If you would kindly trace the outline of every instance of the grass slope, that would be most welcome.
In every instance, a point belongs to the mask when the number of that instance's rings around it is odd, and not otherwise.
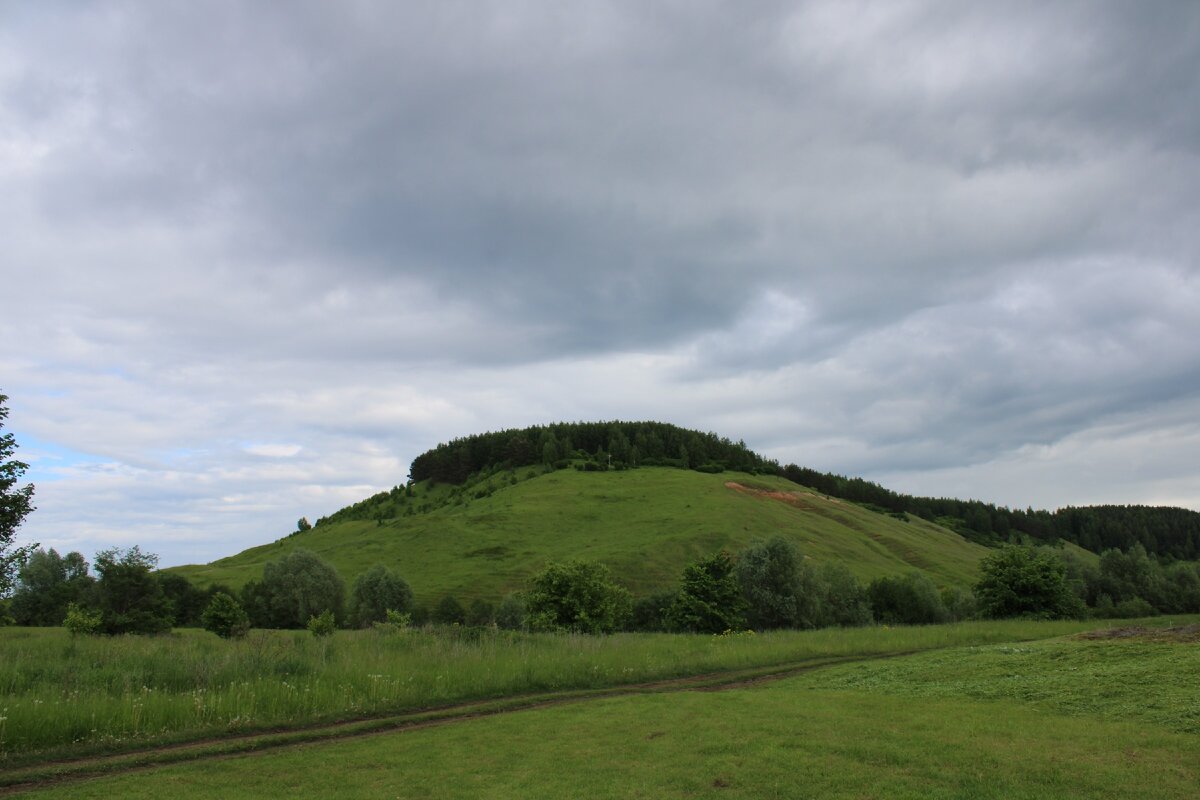
[[[464,601],[478,598],[493,601],[518,588],[548,561],[581,558],[605,562],[636,595],[674,586],[685,564],[722,548],[735,549],[779,533],[794,540],[809,558],[844,562],[861,580],[920,569],[941,585],[966,586],[975,580],[978,560],[989,551],[946,529],[914,517],[902,520],[803,489],[785,479],[736,473],[708,474],[667,468],[591,473],[565,469],[500,486],[488,496],[476,498],[465,492],[451,499],[449,487],[419,487],[411,506],[430,510],[379,520],[338,521],[202,566],[177,567],[175,571],[202,585],[220,581],[236,588],[261,575],[263,565],[298,547],[312,550],[335,565],[347,582],[376,563],[397,569],[412,585],[418,602],[432,604],[448,593]]]

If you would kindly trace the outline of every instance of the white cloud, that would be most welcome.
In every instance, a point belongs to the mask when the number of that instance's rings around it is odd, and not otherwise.
[[[806,3],[779,9],[687,9],[608,1],[561,9],[446,3],[425,7],[363,4],[354,15],[321,4],[170,6],[38,4],[15,10],[0,33],[0,281],[8,301],[0,321],[0,388],[11,396],[11,430],[31,440],[39,507],[24,535],[66,548],[140,542],[172,563],[213,558],[286,533],[301,514],[313,518],[404,480],[411,457],[440,441],[473,432],[563,419],[656,418],[727,434],[782,460],[882,479],[908,491],[963,494],[1018,504],[1164,499],[1200,508],[1196,466],[1180,455],[1193,433],[1174,415],[1200,398],[1200,147],[1200,49],[1189,35],[1200,11],[1186,6],[1134,12],[1117,3],[1094,6]]]

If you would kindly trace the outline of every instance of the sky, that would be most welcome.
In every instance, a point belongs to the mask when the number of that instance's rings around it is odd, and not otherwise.
[[[1193,2],[524,2],[0,2],[0,387],[38,505],[18,537],[69,552],[138,544],[167,566],[228,556],[406,479],[411,458],[440,442],[473,433],[563,420],[654,419],[729,436],[778,461],[869,478],[899,491],[1046,508],[1103,502],[1200,506],[1200,71],[1200,5]]]

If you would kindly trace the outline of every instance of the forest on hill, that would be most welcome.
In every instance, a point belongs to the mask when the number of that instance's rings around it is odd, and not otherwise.
[[[1068,506],[1055,511],[1009,508],[975,500],[921,497],[896,492],[861,478],[852,478],[788,464],[779,471],[783,477],[831,496],[874,507],[893,513],[908,513],[949,527],[967,538],[985,545],[998,545],[1023,536],[1041,543],[1071,542],[1097,554],[1110,549],[1127,551],[1139,544],[1148,554],[1179,560],[1195,560],[1200,557],[1200,512],[1174,507],[1131,505]]]
[[[915,496],[890,490],[874,482],[791,464],[784,466],[749,449],[743,442],[658,421],[560,423],[472,435],[441,444],[415,458],[410,469],[410,480],[459,485],[488,470],[535,466],[560,469],[574,462],[577,468],[598,470],[664,466],[710,472],[728,470],[777,475],[828,495],[899,516],[909,514],[946,526],[971,541],[990,547],[1016,541],[1071,542],[1097,554],[1110,549],[1126,551],[1138,544],[1150,555],[1177,560],[1200,560],[1200,512],[1182,508],[1136,505],[1069,506],[1057,510],[1013,509],[977,500]],[[405,491],[397,487],[334,514],[326,520],[369,518],[375,506]]]
[[[414,458],[410,471],[411,480],[461,484],[473,474],[497,465],[513,468],[538,464],[566,466],[567,461],[581,457],[600,468],[628,468],[640,466],[670,466],[707,471],[724,469],[751,472],[767,469],[776,473],[778,465],[754,453],[742,441],[734,442],[717,434],[685,429],[667,423],[610,421],[561,423],[473,435],[442,444]]]

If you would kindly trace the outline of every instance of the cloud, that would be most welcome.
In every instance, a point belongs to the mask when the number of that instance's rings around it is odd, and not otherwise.
[[[439,441],[481,430],[570,418],[661,418],[738,437],[780,459],[888,480],[901,489],[1020,501],[1022,490],[1053,503],[1166,497],[1200,508],[1200,475],[1168,447],[1156,463],[1138,448],[1168,440],[1200,393],[1196,316],[1200,243],[1200,11],[1184,4],[773,3],[749,9],[615,2],[573,4],[475,3],[250,6],[110,3],[15,6],[0,34],[0,277],[11,300],[0,320],[0,372],[13,409],[11,428],[49,456],[35,461],[40,500],[26,535],[87,548],[132,539],[163,551],[164,563],[217,557],[403,480],[411,457]],[[1088,454],[1109,465],[1088,485],[1052,475]]]

